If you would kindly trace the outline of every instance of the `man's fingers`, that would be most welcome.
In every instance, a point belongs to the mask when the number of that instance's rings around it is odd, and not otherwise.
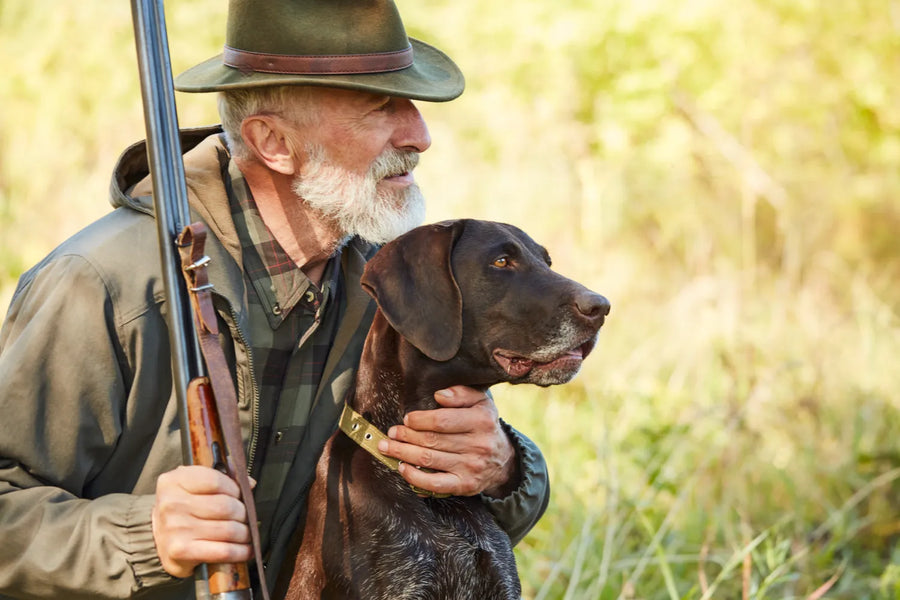
[[[412,464],[402,463],[399,469],[400,475],[409,483],[419,488],[439,494],[446,494],[462,496],[469,496],[479,493],[476,479],[469,477],[461,477],[455,473],[439,471],[433,472],[418,469]]]
[[[199,519],[218,520],[230,520],[247,522],[246,508],[239,498],[240,494],[237,484],[227,476],[211,468],[199,466],[178,467],[173,471],[160,475],[157,484],[157,511],[164,517],[173,514],[189,515]]]
[[[199,518],[181,513],[175,513],[165,516],[161,511],[156,514],[161,519],[165,519],[166,533],[173,540],[178,540],[184,538],[214,542],[225,542],[237,544],[245,544],[250,543],[250,535],[249,528],[245,521],[210,519]]]
[[[488,461],[488,453],[478,452],[459,453],[450,451],[437,450],[394,440],[382,440],[379,444],[379,450],[385,454],[398,459],[402,462],[435,470],[455,473],[461,477],[465,477],[469,474],[477,474],[487,467]]]
[[[452,386],[452,387],[436,391],[434,396],[436,401],[442,406],[449,408],[456,408],[471,407],[489,398],[488,393],[464,386]]]
[[[482,404],[466,408],[441,408],[429,410],[409,412],[404,418],[404,425],[415,430],[451,434],[455,434],[490,431],[494,429],[497,417],[495,409],[484,400]]]
[[[457,413],[463,409],[439,408],[439,409],[409,412],[404,418],[404,425],[415,430],[458,434],[471,432],[471,424]]]
[[[185,466],[160,475],[157,480],[155,503],[152,510],[152,531],[160,559],[166,571],[177,577],[189,576],[198,563],[227,563],[247,561],[251,555],[250,537],[246,508],[239,498],[240,494],[237,484],[225,475],[208,467]]]
[[[176,485],[191,494],[225,494],[236,498],[240,498],[240,490],[236,482],[224,474],[212,468],[196,465],[190,466],[181,466],[172,471],[160,475],[159,480],[165,485]]]
[[[215,494],[203,495],[199,502],[196,496],[175,493],[177,494],[159,494],[157,500],[158,512],[164,517],[173,514],[185,515],[196,519],[247,522],[247,514],[245,505],[239,500],[233,497],[222,494]]]
[[[221,542],[230,545],[249,545],[251,541],[249,528],[245,522],[231,521],[216,521],[197,519],[189,529],[194,539],[199,541],[214,542]],[[220,562],[218,561],[211,561],[207,559],[208,562]]]
[[[412,465],[404,463],[400,467],[399,472],[407,482],[419,488],[439,494],[464,495],[473,495],[462,493],[459,489],[459,477],[451,473],[441,472],[430,473],[416,468]]]
[[[252,547],[248,544],[232,543],[182,537],[170,540],[164,553],[160,553],[160,559],[165,570],[172,575],[179,578],[189,577],[199,563],[233,563],[246,562],[252,558]]]
[[[181,563],[234,563],[248,561],[252,555],[252,549],[248,544],[230,543],[200,539],[195,539],[183,544],[175,543],[171,544],[168,555],[171,560]]]
[[[379,451],[402,461],[401,474],[411,484],[430,491],[458,495],[471,495],[484,491],[502,497],[504,490],[499,489],[515,477],[514,449],[499,423],[497,409],[489,394],[464,386],[456,386],[435,392],[435,398],[442,407],[431,410],[409,412],[404,418],[404,424],[389,428],[388,439],[379,442]],[[416,466],[434,469],[436,473],[416,470]]]
[[[488,394],[465,386],[455,386],[435,393],[435,398],[443,408],[410,412],[404,418],[404,425],[416,430],[453,434],[492,430],[498,416],[496,407]]]
[[[429,430],[420,431],[401,425],[391,427],[388,431],[388,435],[391,440],[440,451],[452,453],[487,452],[489,448],[479,447],[478,443],[483,439],[469,431],[457,433],[439,433]]]
[[[196,518],[189,514],[177,513],[165,514],[155,506],[153,514],[153,523],[154,537],[160,559],[165,570],[175,577],[188,577],[199,563],[229,563],[249,561],[252,551],[249,528],[246,523],[230,520],[212,520]]]
[[[405,463],[445,471],[452,469],[457,464],[456,455],[444,452],[392,440],[381,440],[378,447],[380,451]]]

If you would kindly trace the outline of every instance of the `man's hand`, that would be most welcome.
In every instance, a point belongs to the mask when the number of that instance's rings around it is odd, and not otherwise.
[[[432,410],[409,412],[404,419],[404,425],[391,427],[387,434],[391,439],[380,442],[379,450],[402,461],[399,472],[411,484],[430,491],[455,495],[474,495],[480,493],[499,498],[514,490],[519,477],[514,448],[499,422],[497,409],[489,395],[467,387],[455,386],[435,393],[435,398],[442,408]],[[429,473],[416,469],[416,465],[438,471]]]
[[[238,484],[220,472],[204,466],[183,466],[159,476],[156,488],[156,500],[152,510],[152,533],[162,565],[169,574],[181,578],[190,576],[199,563],[235,563],[249,560],[252,554],[246,509],[240,498]]]

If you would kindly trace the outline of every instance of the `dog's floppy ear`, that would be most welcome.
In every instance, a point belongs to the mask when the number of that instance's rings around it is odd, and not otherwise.
[[[462,336],[462,298],[451,268],[452,249],[463,228],[462,221],[451,221],[416,228],[384,246],[367,264],[361,279],[362,287],[374,298],[390,325],[419,350],[433,360],[444,361],[451,359],[459,350]]]

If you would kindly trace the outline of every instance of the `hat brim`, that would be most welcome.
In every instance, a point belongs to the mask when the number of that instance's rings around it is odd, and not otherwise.
[[[180,74],[175,80],[175,89],[184,92],[208,92],[277,85],[306,85],[341,88],[435,102],[449,101],[459,96],[464,88],[464,77],[455,63],[445,54],[436,48],[418,40],[410,38],[414,54],[413,64],[405,69],[389,72],[365,74],[306,75],[253,72],[246,72],[224,65],[221,54],[205,61]]]

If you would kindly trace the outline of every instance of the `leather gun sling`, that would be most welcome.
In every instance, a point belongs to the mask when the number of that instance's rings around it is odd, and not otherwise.
[[[184,228],[177,241],[183,272],[194,310],[194,318],[200,345],[206,364],[223,433],[233,468],[233,473],[247,511],[252,545],[263,598],[269,600],[263,564],[256,509],[249,478],[240,427],[236,393],[230,371],[218,339],[219,329],[211,294],[213,287],[209,281],[206,266],[210,259],[204,253],[207,230],[203,223],[194,223]]]

